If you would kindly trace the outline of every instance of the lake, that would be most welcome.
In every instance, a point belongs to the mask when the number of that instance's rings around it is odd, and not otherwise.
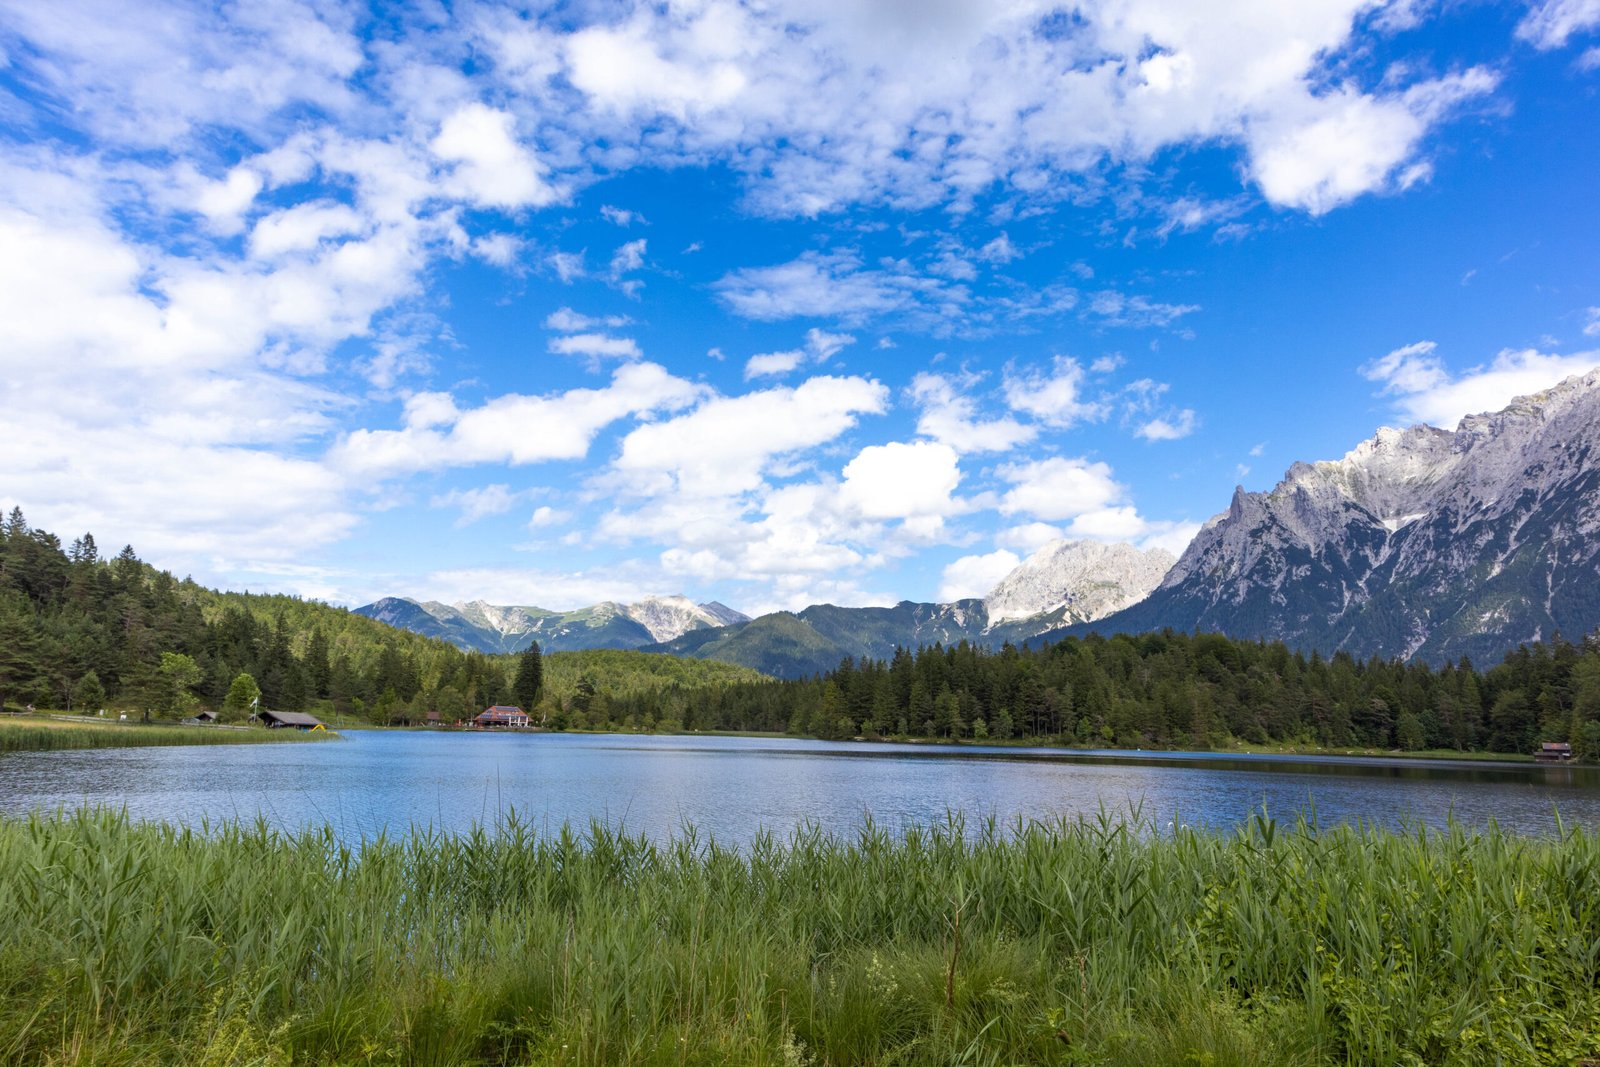
[[[137,818],[189,823],[259,817],[284,830],[329,824],[346,840],[425,827],[451,831],[492,824],[511,811],[540,828],[587,827],[592,819],[664,840],[692,823],[703,838],[743,844],[761,827],[782,833],[807,822],[834,833],[851,834],[867,816],[890,830],[942,821],[953,810],[973,824],[984,817],[1045,819],[1137,810],[1161,827],[1172,821],[1234,826],[1262,808],[1283,820],[1313,808],[1322,822],[1363,820],[1392,827],[1408,821],[1440,826],[1450,818],[1477,827],[1490,821],[1523,833],[1553,833],[1558,809],[1566,823],[1600,826],[1600,769],[1532,764],[1120,752],[823,742],[781,738],[349,731],[343,740],[312,744],[123,749],[0,755],[0,813],[94,804],[124,807]]]

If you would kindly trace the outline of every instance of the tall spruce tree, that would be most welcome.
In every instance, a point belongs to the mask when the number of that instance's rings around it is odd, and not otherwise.
[[[543,688],[543,670],[542,653],[536,640],[520,655],[513,685],[513,696],[518,706],[530,712],[536,707]]]

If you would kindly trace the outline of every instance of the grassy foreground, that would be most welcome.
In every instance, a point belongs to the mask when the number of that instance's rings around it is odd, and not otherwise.
[[[38,717],[19,718],[0,716],[0,753],[78,749],[148,747],[320,740],[331,736],[325,732],[305,733],[295,730],[239,729],[211,726],[190,726],[112,722],[88,718],[81,723]]]
[[[1575,1064],[1600,1051],[1600,839],[1575,829],[1548,841],[1488,833],[1285,828],[1261,819],[1231,835],[1181,829],[1168,837],[1117,818],[967,834],[957,825],[898,838],[871,828],[847,842],[808,832],[734,852],[687,840],[664,848],[599,829],[540,840],[514,821],[499,831],[341,846],[329,830],[285,837],[258,825],[225,825],[200,833],[91,812],[0,821],[0,1060],[22,1064],[1204,1064]]]

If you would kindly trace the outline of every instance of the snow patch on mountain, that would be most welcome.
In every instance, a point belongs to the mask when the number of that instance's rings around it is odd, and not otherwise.
[[[1093,621],[1138,602],[1158,586],[1176,557],[1160,548],[1142,550],[1128,544],[1062,540],[1040,548],[996,585],[984,601],[990,626],[1065,609],[1064,623]]]
[[[1598,622],[1592,590],[1600,576],[1600,375],[1594,370],[1536,394],[1518,398],[1501,411],[1468,416],[1452,432],[1421,424],[1404,430],[1384,428],[1338,460],[1295,464],[1269,493],[1236,492],[1228,510],[1207,522],[1137,618],[1129,625],[1218,628],[1235,636],[1267,636],[1363,653],[1408,656],[1483,655],[1557,629],[1584,633]]]
[[[645,628],[656,642],[670,641],[694,629],[726,625],[728,621],[748,621],[748,617],[719,604],[714,605],[721,611],[714,612],[682,595],[663,597],[649,596],[634,604],[619,606],[622,612]]]

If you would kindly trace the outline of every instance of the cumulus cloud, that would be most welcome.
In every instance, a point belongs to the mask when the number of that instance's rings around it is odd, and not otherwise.
[[[868,519],[898,519],[923,536],[930,536],[942,528],[943,518],[959,507],[952,496],[961,479],[957,451],[947,445],[934,442],[893,443],[864,447],[844,469],[838,497],[844,506]]]
[[[458,109],[445,119],[430,146],[436,157],[455,165],[447,186],[454,193],[480,206],[503,208],[538,207],[559,200],[562,192],[544,180],[548,169],[514,138],[514,116],[475,102]]]
[[[1084,399],[1081,395],[1085,377],[1083,368],[1074,358],[1057,356],[1049,373],[1042,373],[1032,368],[1008,368],[1004,380],[1004,393],[1009,406],[1015,411],[1025,413],[1052,427],[1066,428],[1082,421],[1095,421],[1105,417],[1109,408],[1104,401]]]
[[[1402,347],[1361,367],[1363,377],[1383,384],[1381,395],[1393,397],[1397,410],[1408,420],[1452,429],[1465,415],[1501,409],[1518,396],[1540,392],[1573,375],[1586,373],[1600,366],[1600,350],[1562,356],[1530,350],[1503,350],[1491,361],[1456,374],[1449,371],[1437,355],[1435,342],[1425,341]]]
[[[1137,436],[1149,441],[1164,441],[1179,440],[1192,434],[1198,425],[1198,417],[1192,409],[1184,408],[1172,417],[1158,417],[1141,424],[1135,432]]]
[[[550,352],[563,355],[581,355],[592,359],[609,358],[636,359],[643,355],[635,339],[596,333],[582,333],[552,338],[546,345]]]
[[[510,394],[498,396],[477,407],[462,410],[435,400],[428,403],[428,425],[409,424],[399,430],[356,430],[344,436],[330,452],[329,459],[339,469],[365,477],[383,477],[418,471],[491,463],[519,465],[551,460],[584,458],[599,431],[623,418],[685,408],[703,396],[703,388],[674,376],[657,364],[638,362],[618,367],[609,385],[598,389],[584,388],[537,396]]]
[[[889,392],[882,384],[863,377],[815,377],[794,388],[779,387],[734,397],[716,396],[686,414],[636,428],[625,437],[614,468],[647,486],[661,486],[663,478],[690,496],[718,496],[755,490],[762,485],[762,475],[774,458],[829,441],[856,424],[858,416],[883,412]]]
[[[807,331],[804,348],[755,355],[747,361],[744,375],[746,379],[786,374],[808,362],[823,363],[830,359],[845,347],[855,342],[855,337],[847,334],[828,333],[816,327]]]
[[[1498,83],[1497,75],[1480,67],[1415,86],[1401,95],[1376,97],[1346,88],[1305,101],[1300,113],[1252,126],[1251,147],[1253,173],[1269,201],[1320,215],[1369,192],[1406,188],[1429,175],[1429,164],[1416,158],[1417,144],[1438,119],[1466,100],[1490,93]]]
[[[1029,522],[1000,530],[995,537],[996,543],[1006,548],[1012,549],[1024,556],[1030,555],[1044,546],[1065,538],[1065,532],[1061,527],[1041,522]]]
[[[1004,578],[1023,562],[1019,556],[1005,549],[998,549],[992,553],[960,557],[943,568],[938,594],[940,601],[945,602],[970,598],[984,598]]]
[[[1126,488],[1115,480],[1111,467],[1107,463],[1079,458],[1052,457],[1045,459],[999,467],[998,475],[1013,486],[1001,499],[999,510],[1003,515],[1024,515],[1048,521],[1071,519],[1105,509],[1122,501],[1126,495]]]
[[[1036,427],[1024,425],[1009,417],[981,421],[977,416],[977,406],[969,391],[978,382],[974,379],[923,372],[914,377],[909,390],[910,397],[920,410],[917,426],[918,433],[953,447],[962,453],[1003,452],[1033,440],[1039,434]]]

